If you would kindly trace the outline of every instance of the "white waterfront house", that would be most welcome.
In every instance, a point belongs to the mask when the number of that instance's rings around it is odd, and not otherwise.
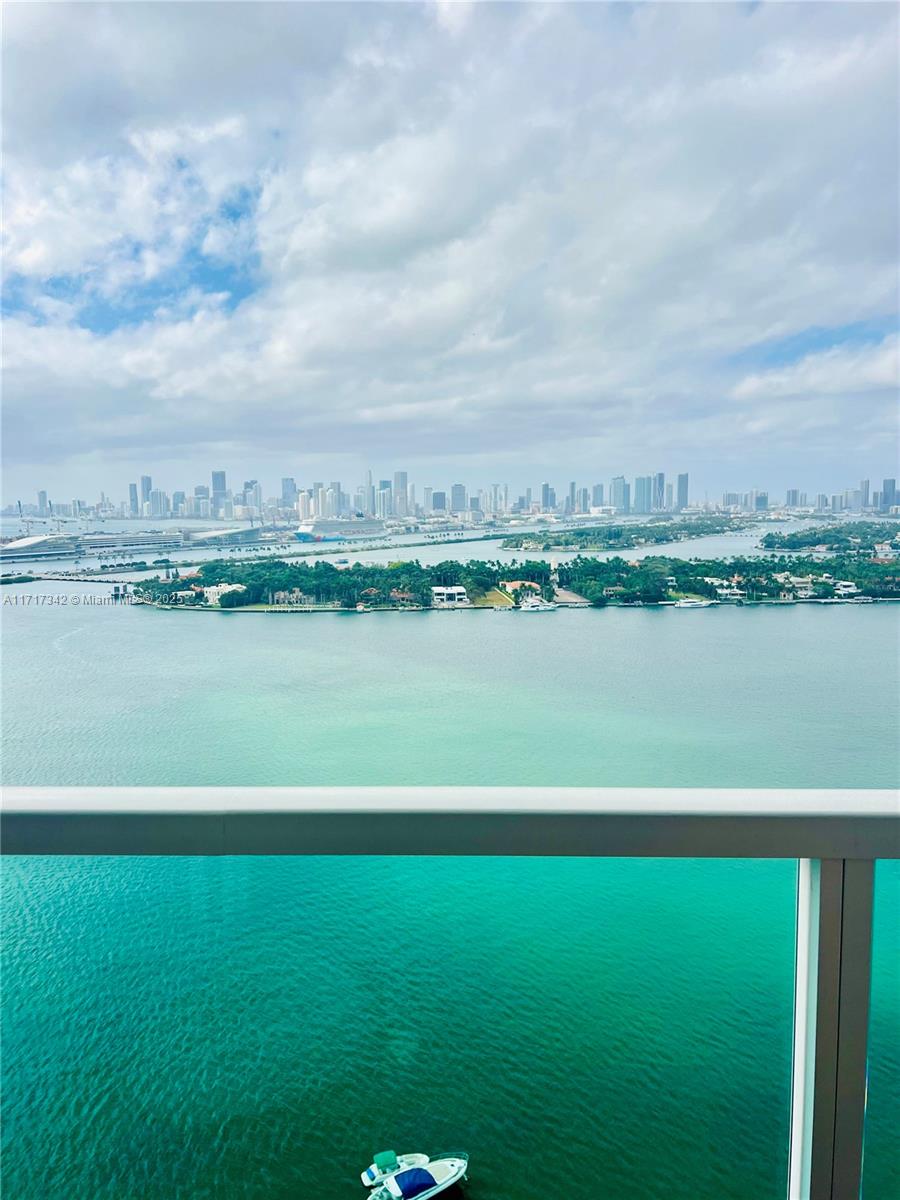
[[[471,606],[465,587],[460,585],[452,586],[439,586],[431,588],[432,598],[432,608],[458,608]]]
[[[223,583],[215,585],[211,585],[203,589],[204,602],[209,605],[213,605],[218,604],[222,595],[229,592],[246,590],[244,584],[230,583]]]

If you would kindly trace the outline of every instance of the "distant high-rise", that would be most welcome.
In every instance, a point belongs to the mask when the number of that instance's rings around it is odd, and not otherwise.
[[[168,495],[162,489],[154,489],[150,492],[148,500],[150,508],[149,516],[156,518],[164,518],[168,516],[170,507]]]
[[[433,492],[433,488],[429,486],[425,486],[423,493],[423,505],[426,516],[431,513],[433,506],[432,502]]]
[[[882,511],[888,511],[898,503],[897,494],[896,481],[895,477],[890,479],[884,479],[881,492],[881,501],[880,506]]]
[[[297,489],[294,477],[283,477],[281,481],[281,503],[283,508],[291,509],[296,505]]]
[[[688,507],[689,501],[689,477],[688,473],[680,473],[677,477],[677,487],[676,508],[680,511]]]
[[[755,511],[768,511],[768,492],[756,492],[754,496],[754,506]]]
[[[799,506],[799,489],[788,489],[786,496],[786,506],[788,507],[795,508]]]
[[[211,502],[210,507],[213,515],[220,515],[225,503],[227,492],[226,471],[213,471],[211,474]]]
[[[142,510],[143,510],[143,505],[149,503],[152,489],[152,478],[148,475],[140,477],[140,490]]]
[[[432,491],[432,507],[434,512],[445,513],[447,508],[447,497],[445,491]]]
[[[380,487],[376,493],[376,516],[380,519],[386,519],[392,515],[392,493],[390,487]]]
[[[664,510],[665,504],[665,472],[659,472],[654,476],[653,489],[652,508],[658,511]]]
[[[604,484],[594,484],[592,491],[592,506],[597,507],[602,507],[604,503]]]
[[[467,506],[466,486],[460,483],[456,483],[451,486],[451,494],[450,503],[451,511],[455,513],[460,513],[465,511]]]
[[[640,476],[634,480],[634,494],[633,511],[637,514],[646,514],[650,512],[652,506],[653,480],[652,476]]]
[[[138,488],[136,482],[129,484],[129,512],[132,517],[136,517],[140,515],[140,504],[138,492]]]
[[[567,510],[569,513],[576,511],[576,481],[570,481],[567,502]]]
[[[256,479],[244,480],[243,491],[243,502],[245,507],[255,510],[254,515],[260,513],[262,509],[262,491],[261,486]]]
[[[622,475],[614,478],[611,483],[611,502],[617,513],[627,515],[630,511],[631,506],[630,501],[630,486]]]
[[[48,501],[47,492],[43,490],[38,492],[38,515],[42,517],[46,516],[48,513]]]
[[[173,515],[178,516],[182,516],[186,514],[186,496],[184,491],[174,491],[172,495],[171,505]]]
[[[860,490],[863,508],[869,507],[870,501],[870,481],[868,479],[860,481]]]
[[[393,486],[394,508],[395,515],[402,517],[408,516],[408,475],[406,471],[398,471],[394,473]]]
[[[541,485],[541,511],[548,511],[550,508],[550,497],[551,489],[548,482],[543,482]]]

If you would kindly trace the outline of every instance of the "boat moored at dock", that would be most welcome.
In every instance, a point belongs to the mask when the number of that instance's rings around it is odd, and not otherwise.
[[[525,598],[519,606],[519,610],[523,612],[548,612],[555,611],[558,607],[556,603],[552,601],[548,601],[536,595],[532,595]]]

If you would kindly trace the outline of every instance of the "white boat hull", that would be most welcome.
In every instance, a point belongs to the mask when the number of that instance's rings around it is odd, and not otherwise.
[[[426,1169],[434,1180],[434,1186],[428,1187],[424,1190],[411,1193],[404,1192],[402,1186],[402,1172],[391,1176],[379,1190],[372,1194],[374,1200],[430,1200],[465,1178],[469,1157],[453,1155],[429,1160]]]

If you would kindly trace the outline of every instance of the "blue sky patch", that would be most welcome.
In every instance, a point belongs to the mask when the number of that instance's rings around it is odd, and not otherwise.
[[[782,338],[756,343],[726,358],[727,365],[745,368],[772,368],[796,362],[811,354],[824,352],[836,347],[855,347],[880,343],[887,336],[897,331],[898,319],[897,314],[888,314],[878,317],[834,327],[813,326]]]

